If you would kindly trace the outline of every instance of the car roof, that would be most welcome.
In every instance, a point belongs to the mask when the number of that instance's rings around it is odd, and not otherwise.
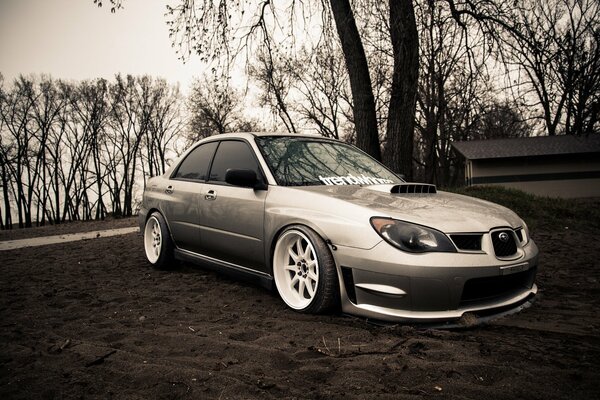
[[[238,133],[229,133],[214,135],[204,139],[215,139],[238,138],[251,139],[255,137],[277,136],[282,137],[294,137],[318,139],[330,139],[334,140],[336,139],[328,138],[318,134],[302,133],[301,134],[295,133],[269,132],[240,132]]]

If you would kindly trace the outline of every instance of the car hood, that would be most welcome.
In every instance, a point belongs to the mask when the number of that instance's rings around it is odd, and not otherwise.
[[[297,188],[303,191],[311,192],[346,202],[372,210],[374,215],[398,219],[435,228],[446,233],[461,232],[486,232],[495,227],[508,226],[515,228],[522,225],[522,220],[512,211],[502,206],[483,200],[462,195],[440,191],[430,194],[394,194],[390,192],[394,185],[374,185],[370,186],[348,185],[324,185]]]

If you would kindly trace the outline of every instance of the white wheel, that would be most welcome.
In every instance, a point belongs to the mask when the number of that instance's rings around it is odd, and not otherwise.
[[[174,246],[172,242],[166,222],[160,213],[155,212],[147,219],[143,235],[144,243],[144,248],[146,257],[151,264],[158,268],[167,269],[174,267],[176,262],[174,258]]]
[[[144,244],[146,256],[149,262],[155,265],[160,256],[162,248],[162,236],[163,236],[159,222],[155,216],[151,216],[146,223],[144,234]]]
[[[337,276],[332,256],[327,246],[321,238],[313,231],[303,227],[291,227],[280,236],[276,244],[273,257],[273,275],[278,292],[285,303],[291,308],[298,311],[318,313],[331,308],[337,301]]]

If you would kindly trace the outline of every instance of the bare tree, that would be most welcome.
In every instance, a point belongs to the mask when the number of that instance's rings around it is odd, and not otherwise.
[[[387,139],[384,155],[384,162],[391,168],[403,173],[411,181],[413,177],[413,151],[415,112],[419,62],[418,53],[418,35],[412,1],[396,1],[390,0],[390,33],[394,58],[393,74],[388,114]]]
[[[195,53],[205,61],[226,69],[240,54],[251,60],[261,54],[268,89],[276,88],[278,70],[285,70],[287,58],[281,54],[296,54],[301,47],[298,37],[304,37],[309,45],[336,37],[343,53],[352,94],[353,116],[349,119],[355,124],[357,145],[379,159],[382,144],[385,164],[412,177],[413,161],[422,162],[419,154],[413,155],[414,133],[419,62],[419,41],[415,8],[435,8],[443,4],[445,12],[434,17],[444,19],[448,33],[453,23],[464,29],[460,45],[469,53],[466,64],[472,72],[482,70],[473,66],[473,54],[495,52],[498,60],[507,66],[507,76],[510,80],[509,88],[524,105],[540,107],[539,117],[544,121],[548,134],[593,132],[597,130],[600,107],[598,96],[600,57],[598,53],[598,2],[594,0],[530,0],[514,3],[495,0],[434,1],[428,0],[377,2],[369,0],[335,0],[316,2],[291,1],[282,6],[275,6],[270,0],[263,0],[257,3],[243,3],[224,0],[187,0],[168,7],[171,35],[183,58]],[[434,158],[446,157],[431,131],[447,113],[436,111],[436,117],[430,120],[427,149],[428,165],[436,164]],[[272,102],[281,110],[290,110],[285,98],[275,96]],[[285,112],[279,112],[291,132],[294,118]],[[306,27],[315,25],[316,20],[323,30],[312,35]],[[374,34],[369,32],[369,26],[374,26]],[[304,35],[294,34],[304,28]],[[438,102],[437,107],[444,107],[444,102]],[[112,1],[113,5],[120,5],[120,1]]]
[[[153,103],[152,112],[150,120],[149,129],[147,130],[144,144],[146,157],[145,162],[141,164],[143,168],[148,167],[148,176],[158,175],[164,173],[167,167],[168,155],[169,150],[173,147],[179,135],[183,132],[186,122],[182,112],[183,104],[183,100],[178,86],[171,86],[163,79],[158,79],[154,81],[153,96]]]
[[[109,169],[111,192],[110,190],[113,205],[113,212],[118,215],[130,216],[133,212],[133,191],[141,142],[149,127],[152,105],[150,99],[150,93],[151,77],[145,76],[137,79],[130,75],[123,78],[120,74],[115,77],[116,82],[109,87],[110,105],[110,130],[106,136],[105,149],[107,157],[105,166]]]
[[[249,74],[258,84],[262,92],[260,99],[261,106],[269,106],[285,127],[286,130],[291,133],[296,133],[297,131],[291,109],[288,105],[288,96],[297,76],[294,70],[299,66],[290,58],[288,58],[281,54],[272,54],[277,51],[268,47],[263,51],[261,51],[257,57],[257,61],[249,66]]]
[[[89,191],[88,175],[90,174],[89,161],[92,148],[91,132],[87,125],[86,120],[82,119],[74,106],[80,99],[79,94],[74,85],[66,84],[63,88],[63,92],[69,99],[69,107],[63,110],[59,116],[61,128],[63,132],[60,142],[62,149],[60,165],[58,171],[64,195],[64,200],[62,206],[62,221],[88,219],[87,216],[90,212],[89,207]]]
[[[600,3],[592,0],[556,0],[550,1],[534,0],[527,6],[516,9],[514,28],[506,32],[503,38],[505,61],[509,69],[508,76],[516,76],[515,83],[525,101],[531,97],[537,100],[530,105],[541,107],[542,115],[549,136],[560,132],[580,134],[593,131],[598,119],[597,112],[600,88]]]
[[[507,101],[502,102],[491,102],[486,105],[485,109],[481,110],[479,117],[473,127],[472,132],[474,139],[489,139],[514,138],[531,136],[532,128],[514,105]]]
[[[447,0],[457,21],[462,24],[469,18],[477,21],[483,32],[494,39],[498,46],[498,58],[506,65],[510,88],[527,104],[540,110],[538,117],[544,122],[547,134],[593,132],[598,130],[600,75],[600,4],[595,0],[532,0],[515,4],[491,0],[456,2],[452,0]]]
[[[352,113],[351,95],[349,93],[348,77],[340,49],[333,42],[324,42],[315,49],[303,51],[291,72],[295,79],[297,91],[301,96],[295,107],[306,122],[316,127],[321,135],[338,139],[343,138],[353,137],[353,130],[348,118]]]
[[[348,72],[350,84],[352,90],[354,119],[357,135],[356,145],[377,159],[381,160],[381,152],[377,127],[377,117],[371,79],[366,56],[362,41],[349,0],[331,0],[331,7]]]
[[[37,224],[44,225],[47,217],[52,222],[58,220],[58,213],[52,214],[57,208],[51,205],[52,199],[48,187],[56,182],[59,169],[52,167],[57,167],[62,155],[60,150],[62,138],[63,127],[60,121],[60,117],[68,103],[68,98],[61,89],[62,83],[56,82],[47,76],[42,76],[37,87],[38,92],[33,101],[32,120],[36,128],[36,135],[39,145],[36,157],[40,162],[41,176],[39,184],[34,188],[38,201],[38,205],[35,219]],[[54,185],[54,195],[55,205],[59,205],[59,186]]]
[[[11,229],[12,225],[10,196],[9,177],[9,172],[8,168],[9,162],[8,156],[14,152],[11,145],[4,137],[4,127],[5,121],[4,117],[6,96],[4,85],[4,77],[0,72],[0,175],[2,183],[3,203],[4,209],[3,214],[0,208],[0,229]]]
[[[268,0],[252,3],[235,2],[224,0],[186,0],[167,8],[170,17],[171,37],[180,50],[183,58],[195,53],[205,61],[227,66],[240,54],[257,53],[256,46],[265,50],[262,54],[271,55],[263,59],[266,64],[267,73],[275,63],[270,51],[275,48],[275,44],[289,39],[291,49],[295,48],[295,30],[313,26],[310,17],[320,18],[326,28],[331,25],[332,15],[347,67],[352,96],[356,141],[358,146],[376,158],[381,159],[376,109],[368,63],[360,34],[358,30],[353,9],[349,0],[331,0],[327,2],[298,2],[293,0],[281,8],[276,7]],[[405,173],[410,177],[412,173],[412,144],[418,70],[418,40],[412,0],[401,2],[390,1],[390,35],[394,58],[387,132],[388,140],[386,161],[395,169],[409,169]],[[286,122],[290,131],[295,131],[289,118]],[[120,5],[120,0],[112,0],[112,5]],[[398,149],[403,154],[399,158]]]
[[[231,132],[236,122],[239,117],[242,104],[241,94],[230,86],[229,80],[220,80],[215,77],[210,78],[206,76],[200,79],[196,79],[192,85],[191,92],[188,101],[188,110],[190,114],[190,135],[189,140],[193,142],[205,137],[217,134]]]
[[[19,227],[30,227],[32,223],[31,213],[33,192],[39,175],[39,163],[34,160],[33,154],[36,154],[39,147],[35,140],[34,129],[31,117],[35,99],[35,91],[33,79],[20,76],[14,81],[11,91],[2,91],[2,98],[0,102],[0,112],[5,128],[3,140],[3,157],[9,177],[8,190],[12,191],[16,204]]]
[[[426,2],[417,7],[417,18],[420,29],[420,67],[421,71],[417,101],[417,132],[415,144],[415,158],[419,179],[442,185],[449,181],[452,167],[448,162],[452,155],[450,151],[450,142],[457,139],[457,135],[461,130],[461,125],[468,124],[477,117],[485,92],[490,90],[489,86],[481,84],[490,79],[485,70],[487,56],[475,50],[482,46],[480,35],[473,37],[455,23],[448,6],[442,2]]]
[[[69,96],[71,101],[71,110],[75,114],[86,133],[92,165],[90,168],[90,173],[93,177],[92,179],[95,199],[95,219],[104,219],[108,211],[105,202],[106,187],[105,183],[106,173],[102,161],[102,151],[106,139],[105,135],[108,128],[109,116],[108,89],[108,82],[104,79],[97,79],[92,81],[83,81],[78,84],[75,92],[71,92]]]
[[[48,222],[57,223],[67,220],[103,218],[111,211],[119,215],[133,215],[136,191],[148,173],[164,173],[167,156],[173,152],[174,141],[185,125],[180,112],[182,104],[178,88],[170,86],[163,80],[154,80],[148,77],[117,76],[111,85],[102,79],[77,83],[57,81],[47,76],[17,78],[6,88],[0,75],[0,174],[2,181],[2,227],[12,227],[12,215],[15,210],[21,227]],[[107,196],[112,203],[107,206]]]

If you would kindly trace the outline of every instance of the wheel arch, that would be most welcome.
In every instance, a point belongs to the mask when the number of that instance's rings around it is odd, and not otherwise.
[[[148,210],[145,217],[144,225],[152,215],[155,212],[159,213],[162,217],[166,225],[167,225],[169,236],[170,237],[172,242],[175,244],[174,237],[173,239],[172,231],[169,220],[165,217],[164,213],[157,207],[152,207],[148,209]]]
[[[270,239],[268,245],[268,256],[266,260],[268,268],[269,273],[273,276],[273,261],[274,253],[277,242],[283,233],[291,227],[296,226],[304,227],[310,229],[316,233],[323,241],[329,245],[331,253],[337,268],[337,261],[334,252],[331,248],[330,240],[324,232],[315,224],[308,221],[299,220],[295,221],[288,222],[284,225],[280,226],[275,232]]]
[[[290,221],[277,230],[270,243],[270,268],[273,278],[273,285],[278,291],[279,295],[288,306],[296,311],[312,313],[318,313],[334,311],[339,309],[341,305],[341,291],[340,268],[335,255],[335,247],[321,229],[313,228],[314,224],[297,221]],[[290,246],[289,238],[284,239],[288,231],[293,237],[302,236],[311,248],[314,260],[318,260],[317,267],[319,271],[316,285],[312,295],[309,290],[309,304],[305,304],[303,299],[300,304],[290,299],[288,291],[289,287],[281,283],[289,282],[282,275],[283,268],[275,271],[274,265],[282,262],[281,250],[277,248],[279,244],[283,245],[284,249]],[[286,253],[283,257],[286,259],[290,256]],[[308,277],[305,270],[304,278]]]

